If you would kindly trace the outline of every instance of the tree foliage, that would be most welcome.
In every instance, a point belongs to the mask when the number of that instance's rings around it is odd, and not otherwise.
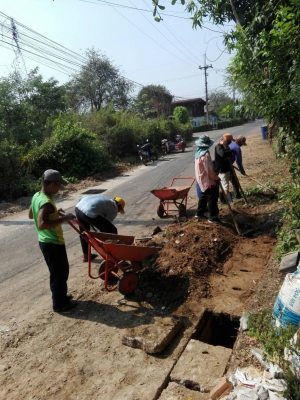
[[[81,178],[92,175],[112,166],[109,156],[104,151],[96,135],[89,132],[81,126],[80,122],[75,119],[72,115],[64,115],[53,121],[53,130],[51,136],[45,140],[41,146],[37,146],[27,157],[32,160],[33,166],[32,171],[35,176],[41,176],[44,170],[51,168],[63,171],[64,176],[71,177]]]
[[[122,110],[126,109],[130,102],[130,93],[133,86],[131,82],[122,76],[119,69],[111,63],[108,57],[93,49],[88,49],[86,52],[87,63],[80,69],[79,73],[74,75],[67,85],[67,96],[70,106],[77,112],[97,111],[108,106],[112,102],[115,108]]]
[[[44,138],[42,133],[47,120],[51,116],[55,116],[66,110],[65,95],[65,90],[63,86],[60,86],[56,80],[52,78],[47,81],[44,81],[37,68],[29,73],[25,78],[20,73],[16,72],[11,73],[8,77],[0,78],[0,139],[13,139],[20,144],[27,144],[35,140],[39,142]]]
[[[187,123],[189,120],[189,115],[188,111],[185,107],[181,106],[174,107],[173,114],[176,120],[183,124]]]
[[[226,91],[222,90],[216,90],[209,93],[209,104],[210,112],[212,112],[218,115],[220,115],[223,108],[233,103],[233,99],[228,95]]]
[[[135,103],[135,107],[138,113],[142,114],[145,118],[153,118],[163,116],[167,116],[171,114],[171,104],[173,99],[172,95],[166,87],[162,85],[149,85],[143,87],[139,92],[136,99]]]

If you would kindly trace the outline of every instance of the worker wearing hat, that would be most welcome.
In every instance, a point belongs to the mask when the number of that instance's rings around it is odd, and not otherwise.
[[[34,194],[28,212],[28,217],[34,220],[35,227],[38,235],[39,246],[42,252],[50,274],[50,287],[52,294],[53,311],[58,312],[64,312],[69,311],[78,304],[72,300],[72,295],[67,293],[67,283],[69,275],[69,265],[61,223],[74,219],[74,215],[70,213],[66,214],[62,214],[63,210],[57,208],[52,196],[58,193],[61,186],[69,183],[63,178],[58,170],[48,169],[42,174],[42,185],[41,190]]]
[[[229,185],[231,166],[231,156],[234,151],[230,149],[229,145],[234,139],[230,133],[225,133],[222,137],[219,142],[215,147],[215,167],[217,171],[220,178],[221,184],[227,198],[230,204],[233,205],[233,203],[229,189]],[[220,197],[222,202],[222,192],[220,192]]]
[[[229,144],[230,149],[234,150],[234,154],[232,156],[232,163],[234,163],[235,162],[238,168],[240,173],[245,176],[245,171],[243,165],[242,158],[242,154],[241,147],[247,145],[246,142],[246,137],[240,135],[233,141]],[[234,193],[236,198],[241,198],[240,190],[239,185],[235,177],[235,175],[231,170],[230,180],[232,184]]]
[[[125,202],[121,197],[115,197],[114,199],[110,199],[103,195],[92,195],[82,197],[75,207],[75,212],[77,220],[83,225],[85,229],[89,231],[91,226],[96,227],[99,231],[107,233],[117,234],[117,228],[111,223],[116,217],[118,213],[124,214]],[[83,261],[88,262],[88,243],[80,236],[81,245],[83,254]],[[92,258],[98,256],[93,254]],[[81,227],[80,232],[84,231]]]
[[[217,204],[218,202],[218,190],[217,185],[219,181],[219,176],[215,173],[214,168],[209,151],[209,148],[213,145],[214,141],[210,139],[210,137],[206,135],[201,135],[195,143],[197,147],[195,155],[195,173],[196,181],[200,188],[198,206],[196,214],[196,218],[204,217],[207,207],[209,214],[208,222],[216,224],[220,224],[221,222],[218,217],[219,211]]]

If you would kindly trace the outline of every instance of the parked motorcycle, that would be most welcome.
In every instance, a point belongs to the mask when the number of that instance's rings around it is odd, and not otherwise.
[[[158,159],[157,153],[155,147],[151,144],[150,144],[147,139],[147,143],[142,146],[137,145],[138,149],[138,153],[140,160],[144,163],[142,164],[146,165],[151,162],[153,162]]]
[[[161,142],[161,146],[162,154],[169,154],[173,148],[174,150],[175,148],[175,144],[167,139],[163,139]]]
[[[175,149],[179,151],[184,152],[186,147],[185,139],[180,135],[176,135],[175,141],[176,139],[175,148]]]
[[[163,155],[164,154],[168,154],[173,151],[177,150],[178,151],[184,152],[186,147],[185,140],[185,139],[180,136],[182,135],[177,135],[175,139],[175,144],[174,142],[167,139],[163,139],[161,142],[161,147]]]

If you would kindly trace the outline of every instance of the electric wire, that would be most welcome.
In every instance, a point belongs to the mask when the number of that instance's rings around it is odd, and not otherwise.
[[[165,27],[171,34],[185,49],[187,51],[194,57],[195,60],[195,55],[188,49],[187,49],[185,44],[179,39],[175,37],[175,34],[171,31],[173,31],[171,27],[164,21],[162,21],[162,23]],[[150,8],[148,4],[147,4],[145,0],[143,0],[144,4],[149,8]],[[174,46],[179,50],[180,51],[178,47]],[[131,0],[130,1],[132,4]],[[188,58],[190,59],[189,56]]]
[[[155,41],[151,36],[146,33],[131,21],[120,12],[112,6],[109,7],[111,7],[119,14],[124,18],[131,24],[134,26],[151,40],[157,44],[159,46],[172,55],[180,60],[193,67],[195,66],[193,65],[192,65],[179,57],[175,54],[170,51],[159,43],[160,42]]]

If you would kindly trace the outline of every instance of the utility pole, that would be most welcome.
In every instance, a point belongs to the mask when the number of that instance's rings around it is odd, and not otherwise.
[[[208,77],[207,70],[209,68],[213,68],[212,65],[206,65],[206,61],[204,64],[205,64],[204,67],[199,66],[199,69],[204,69],[205,80],[205,84],[206,100],[206,113],[207,121],[207,125],[209,125],[209,121],[208,104],[208,97],[207,80],[207,75]]]
[[[233,107],[233,119],[235,119],[235,106],[236,102],[235,97],[235,81],[233,84],[233,104],[234,102]]]

